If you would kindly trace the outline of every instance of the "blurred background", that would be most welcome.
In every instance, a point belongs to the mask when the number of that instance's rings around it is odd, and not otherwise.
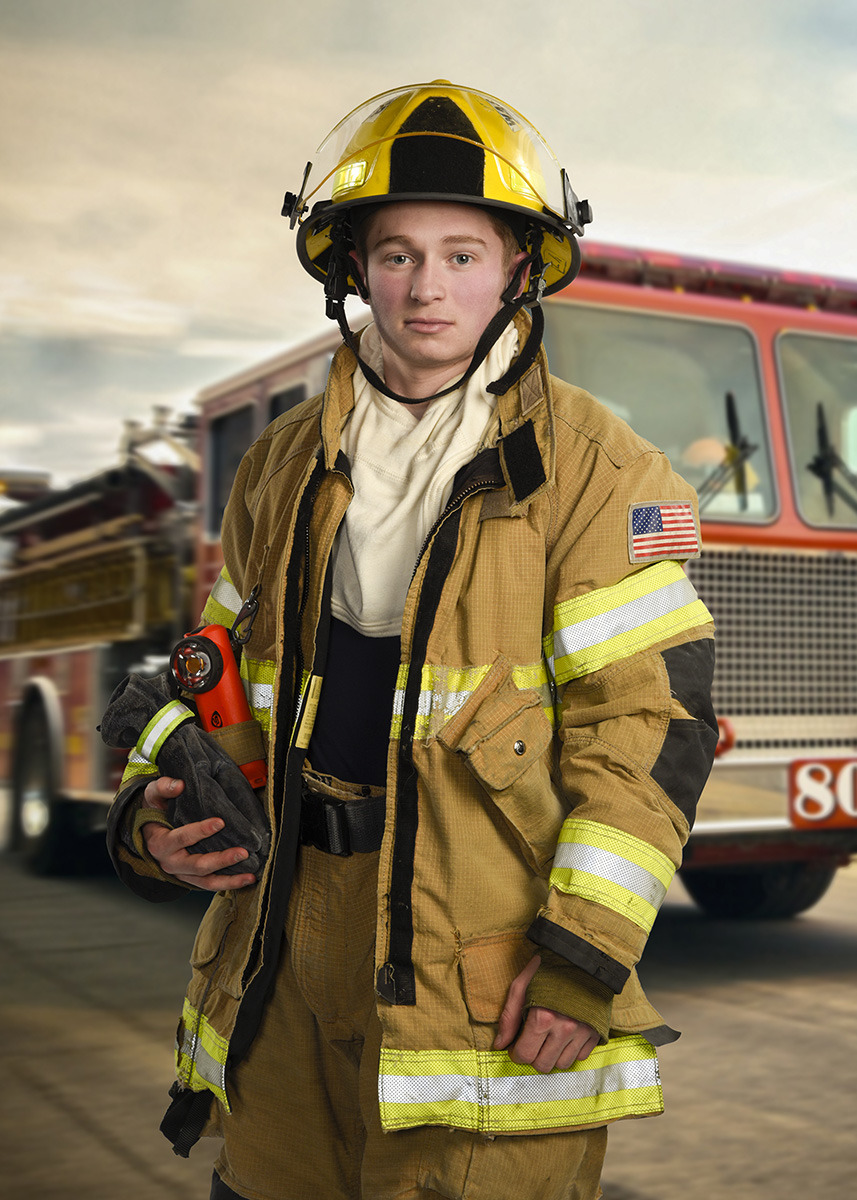
[[[793,1200],[844,1194],[857,1166],[852,1124],[857,877],[847,860],[857,843],[857,105],[857,5],[845,0],[600,0],[600,4],[434,1],[428,6],[334,0],[5,0],[0,7],[0,844],[17,849],[0,857],[0,1057],[7,1082],[0,1104],[0,1154],[10,1195],[57,1200],[75,1190],[93,1200],[206,1200],[210,1147],[178,1161],[157,1131],[172,1075],[171,1048],[200,901],[150,908],[123,892],[104,864],[102,817],[122,768],[93,731],[113,686],[129,669],[160,670],[166,649],[192,622],[219,563],[218,524],[240,452],[271,418],[321,386],[338,334],[325,318],[321,290],[301,270],[280,204],[331,127],[368,96],[405,83],[445,78],[499,95],[537,125],[594,211],[590,256],[571,303],[550,309],[548,340],[557,373],[591,388],[673,456],[705,496],[706,556],[689,573],[718,620],[721,754],[683,877],[672,888],[641,972],[651,996],[686,1038],[663,1053],[668,1116],[615,1129],[605,1174],[605,1200]]]
[[[187,405],[199,387],[326,328],[321,295],[296,262],[293,234],[279,214],[283,192],[297,189],[305,163],[337,120],[370,95],[404,83],[443,77],[487,90],[521,110],[541,131],[596,215],[588,236],[603,241],[852,277],[857,273],[857,63],[857,8],[846,0],[603,0],[595,6],[544,0],[536,8],[510,0],[493,0],[491,6],[438,0],[426,7],[382,1],[319,0],[303,5],[285,0],[7,0],[0,7],[0,465],[37,466],[65,482],[105,463],[115,451],[123,417],[148,417],[153,403]]]

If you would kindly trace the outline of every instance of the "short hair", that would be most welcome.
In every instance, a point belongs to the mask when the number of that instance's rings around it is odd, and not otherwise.
[[[503,210],[484,207],[483,211],[487,214],[495,231],[503,242],[504,266],[509,267],[515,255],[523,249],[519,242],[518,236],[508,221],[504,219]]]

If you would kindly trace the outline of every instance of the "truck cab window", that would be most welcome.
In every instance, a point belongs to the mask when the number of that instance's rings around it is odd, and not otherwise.
[[[268,403],[268,419],[269,423],[307,398],[307,387],[301,383],[277,392],[270,396]]]
[[[748,330],[738,325],[558,302],[545,304],[547,353],[553,372],[587,390],[667,454],[673,467],[704,495],[700,504],[702,516],[714,520],[766,521],[775,515],[776,503],[755,341]]]
[[[799,511],[809,525],[857,528],[857,340],[791,332],[780,335],[777,341],[777,356],[786,411],[792,469]]]
[[[254,408],[247,406],[212,419],[209,428],[209,457],[210,471],[208,493],[208,508],[207,531],[211,536],[219,536],[224,511],[239,463],[252,442],[254,433]]]

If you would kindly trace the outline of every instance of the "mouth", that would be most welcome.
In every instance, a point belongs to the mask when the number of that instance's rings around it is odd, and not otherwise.
[[[420,333],[432,333],[437,332],[452,326],[453,322],[440,318],[413,318],[405,321],[405,326],[410,330]]]

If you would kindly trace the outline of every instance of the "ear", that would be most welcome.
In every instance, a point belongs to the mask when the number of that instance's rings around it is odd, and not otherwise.
[[[356,249],[349,250],[349,256],[355,265],[355,270],[351,273],[359,294],[364,303],[369,303],[369,290],[364,265],[360,258]]]
[[[508,277],[510,283],[514,275],[516,269],[521,262],[528,257],[526,251],[521,251],[513,257],[510,263]],[[526,291],[528,285],[531,267],[529,264],[523,273],[516,295],[516,298]]]

